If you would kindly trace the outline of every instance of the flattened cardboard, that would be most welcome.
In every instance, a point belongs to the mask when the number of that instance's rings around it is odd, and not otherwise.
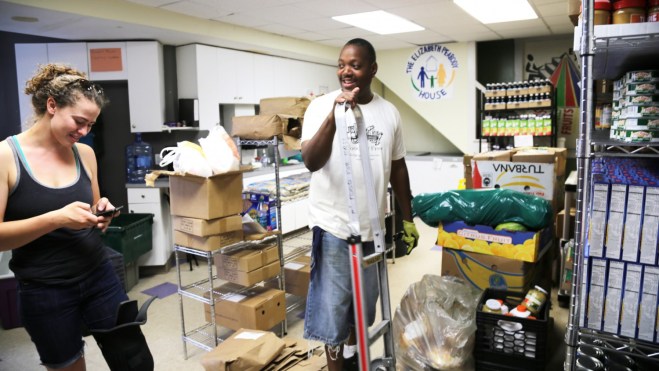
[[[211,351],[203,355],[201,363],[206,371],[258,371],[271,362],[281,352],[285,345],[284,341],[271,332],[241,329],[222,342]]]
[[[234,215],[225,217],[208,220],[176,216],[172,216],[172,227],[176,230],[197,236],[204,237],[206,236],[220,234],[237,230],[242,229],[242,219],[240,215]]]

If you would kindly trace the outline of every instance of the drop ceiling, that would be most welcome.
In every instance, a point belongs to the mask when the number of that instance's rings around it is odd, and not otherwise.
[[[572,34],[574,29],[567,15],[567,0],[529,0],[538,15],[539,19],[507,23],[484,25],[467,14],[450,0],[181,0],[96,0],[97,6],[93,7],[83,0],[76,0],[66,4],[62,1],[16,0],[0,0],[0,30],[11,32],[75,40],[155,39],[167,45],[178,45],[194,42],[202,42],[213,45],[226,46],[219,40],[206,36],[201,40],[193,34],[175,28],[177,18],[189,20],[193,17],[204,22],[218,22],[241,30],[245,27],[272,35],[277,35],[331,47],[341,47],[349,38],[362,37],[371,41],[378,50],[405,48],[423,44],[510,39]],[[412,21],[424,27],[424,31],[382,36],[332,20],[332,16],[379,10],[384,10]],[[137,8],[145,14],[153,13],[159,15],[147,24],[130,18]],[[13,21],[12,16],[36,17],[40,20],[34,23]],[[109,16],[125,10],[125,17]],[[59,3],[64,6],[56,7],[52,3]]]

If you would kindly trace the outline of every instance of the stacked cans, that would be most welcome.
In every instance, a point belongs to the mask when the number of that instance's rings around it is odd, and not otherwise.
[[[610,138],[628,143],[647,142],[659,142],[659,70],[628,71],[621,79],[614,81],[612,122]]]

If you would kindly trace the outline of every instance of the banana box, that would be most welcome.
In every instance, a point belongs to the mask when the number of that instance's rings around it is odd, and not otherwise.
[[[535,262],[540,259],[541,255],[553,242],[552,227],[549,226],[537,232],[520,232],[496,231],[493,227],[482,225],[469,225],[463,221],[439,223],[437,245],[445,248],[461,250],[503,257],[528,262]]]
[[[495,256],[444,248],[442,251],[441,276],[454,276],[463,279],[482,291],[488,288],[519,292],[527,292],[530,287],[539,284],[549,285],[550,276],[548,272],[549,257],[545,256],[538,262],[532,263]]]

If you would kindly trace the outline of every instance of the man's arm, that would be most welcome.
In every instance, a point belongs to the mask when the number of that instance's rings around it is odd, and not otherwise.
[[[332,145],[336,129],[334,117],[334,112],[333,108],[314,136],[310,139],[301,143],[302,157],[305,165],[310,172],[314,172],[322,168],[326,163],[328,161],[332,151]]]
[[[401,210],[403,220],[412,221],[411,193],[408,170],[407,169],[405,159],[401,158],[392,162],[391,176],[390,181],[394,194],[394,195]]]
[[[336,130],[336,126],[334,114],[334,110],[337,103],[344,103],[354,108],[360,89],[356,88],[351,91],[344,91],[339,94],[335,100],[331,110],[318,130],[311,139],[301,143],[302,156],[306,167],[311,173],[320,169],[327,163],[331,155],[333,141]]]

